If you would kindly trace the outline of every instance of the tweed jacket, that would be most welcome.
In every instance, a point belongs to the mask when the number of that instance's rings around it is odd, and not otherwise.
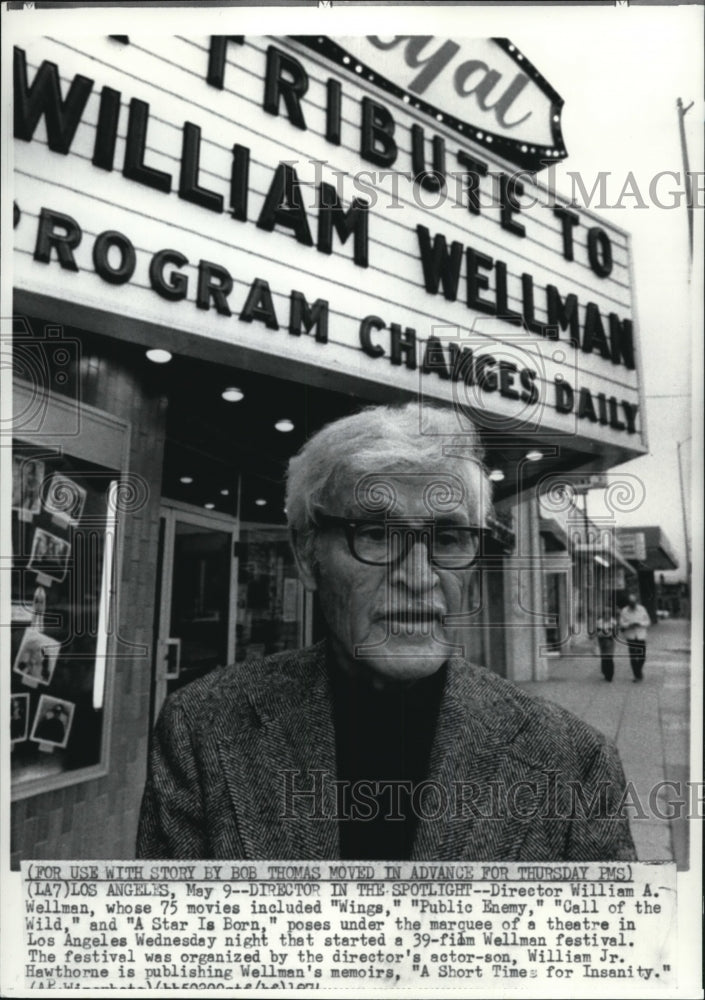
[[[312,647],[221,668],[175,693],[166,701],[155,730],[139,824],[137,854],[141,858],[337,860],[341,855],[333,783],[336,771],[335,733],[324,642]],[[428,782],[439,783],[443,792],[434,809],[424,809],[416,828],[411,859],[428,860],[579,861],[636,859],[627,819],[614,814],[624,790],[624,776],[616,749],[602,735],[559,706],[532,697],[487,670],[459,659],[450,660],[429,762]],[[314,795],[290,794],[310,790]]]

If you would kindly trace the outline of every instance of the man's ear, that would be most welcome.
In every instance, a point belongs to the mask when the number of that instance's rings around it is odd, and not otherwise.
[[[303,548],[301,544],[300,534],[293,530],[290,533],[290,541],[300,579],[306,589],[312,592],[317,591],[317,579],[314,570],[314,563],[313,559]]]

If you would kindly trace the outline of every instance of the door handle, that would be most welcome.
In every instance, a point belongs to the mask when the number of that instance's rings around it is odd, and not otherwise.
[[[163,659],[166,668],[164,675],[167,680],[177,679],[179,675],[181,654],[181,639],[171,637],[164,640],[165,649]]]

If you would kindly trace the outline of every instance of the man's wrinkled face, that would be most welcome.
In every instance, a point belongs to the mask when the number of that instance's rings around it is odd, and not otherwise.
[[[316,542],[313,577],[334,654],[342,668],[372,675],[383,681],[409,681],[434,674],[450,656],[464,653],[453,628],[444,622],[445,616],[466,611],[473,568],[441,568],[430,563],[431,531],[437,531],[438,547],[455,538],[454,527],[477,527],[478,521],[467,498],[453,510],[431,511],[424,482],[400,475],[388,477],[394,484],[395,502],[384,513],[375,515],[341,495],[337,507],[326,512],[335,516],[378,520],[379,528],[372,526],[373,538],[386,539],[386,549],[392,560],[390,565],[371,565],[360,561],[351,552],[344,525],[324,523]],[[405,525],[417,529],[417,534],[405,530]]]

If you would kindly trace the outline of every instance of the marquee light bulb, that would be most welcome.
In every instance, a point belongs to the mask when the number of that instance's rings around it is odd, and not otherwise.
[[[227,387],[221,394],[223,400],[227,402],[239,402],[244,398],[244,394],[242,390],[236,387]]]
[[[526,459],[533,462],[541,460],[543,457],[543,453],[539,450],[531,450],[525,454]]]
[[[295,424],[288,418],[284,418],[277,421],[274,426],[276,430],[283,433],[287,433],[293,431]]]
[[[150,349],[146,351],[146,356],[148,360],[156,364],[165,364],[172,360],[172,353],[163,349]]]

